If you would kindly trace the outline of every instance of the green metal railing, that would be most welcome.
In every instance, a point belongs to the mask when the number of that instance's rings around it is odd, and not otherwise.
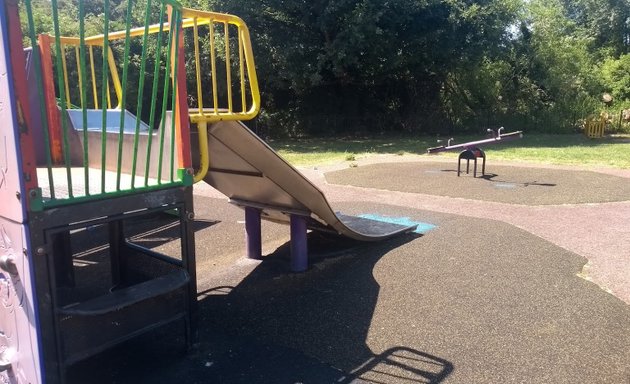
[[[125,30],[111,33],[111,13],[109,0],[103,0],[102,35],[86,36],[84,1],[78,1],[77,18],[79,22],[79,29],[74,37],[60,36],[59,5],[57,0],[49,0],[53,29],[50,34],[37,36],[35,31],[42,28],[34,23],[33,4],[30,0],[24,0],[24,9],[27,16],[27,41],[34,47],[32,57],[39,102],[33,113],[39,113],[44,153],[38,167],[40,197],[30,209],[34,210],[162,188],[191,184],[192,178],[183,170],[189,166],[181,154],[182,137],[189,137],[188,127],[178,127],[181,98],[177,94],[178,71],[181,64],[178,55],[181,40],[182,8],[177,2],[169,0],[147,0],[141,27],[132,29],[133,16],[142,13],[134,8],[134,0],[126,0]],[[37,2],[40,7],[47,3]]]

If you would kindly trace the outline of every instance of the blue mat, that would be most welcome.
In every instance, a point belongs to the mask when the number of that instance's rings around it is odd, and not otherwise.
[[[401,225],[405,226],[418,225],[414,233],[424,234],[438,227],[429,223],[414,221],[407,217],[388,217],[379,215],[371,214],[362,214],[357,216],[363,218],[372,220]]]

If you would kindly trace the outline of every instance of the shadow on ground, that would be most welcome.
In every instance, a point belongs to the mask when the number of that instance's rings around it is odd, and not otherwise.
[[[199,286],[199,342],[187,355],[184,350],[183,325],[177,323],[145,335],[76,365],[70,373],[70,383],[181,383],[499,383],[514,382],[573,383],[578,376],[583,383],[620,383],[628,380],[629,306],[577,275],[587,260],[506,223],[381,204],[348,201],[336,207],[352,214],[367,212],[406,216],[438,226],[419,239],[413,234],[381,243],[362,244],[338,238],[310,234],[310,269],[304,274],[289,273],[288,227],[272,224],[262,227],[266,255],[261,262],[243,259],[243,212],[222,200],[197,197],[197,218],[220,218],[220,222],[196,232]]]
[[[393,347],[375,355],[365,343],[379,293],[379,286],[372,274],[373,266],[388,252],[418,238],[418,234],[409,234],[385,242],[365,244],[335,236],[310,233],[309,238],[310,271],[300,274],[289,273],[290,246],[287,242],[267,256],[237,285],[216,285],[199,293],[199,339],[193,350],[186,354],[183,338],[183,324],[173,324],[133,340],[74,366],[69,373],[71,383],[236,383],[348,383],[405,381],[412,383],[441,383],[453,370],[453,364],[447,360],[407,346]],[[331,366],[323,361],[335,361],[336,367]]]

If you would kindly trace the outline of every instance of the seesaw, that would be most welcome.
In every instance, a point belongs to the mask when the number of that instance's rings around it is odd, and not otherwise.
[[[485,168],[486,156],[484,151],[478,147],[481,145],[490,144],[497,144],[523,138],[522,130],[503,134],[504,126],[495,131],[491,129],[487,130],[488,133],[492,133],[493,137],[491,138],[452,145],[453,138],[448,139],[446,147],[445,145],[426,149],[428,154],[433,154],[452,150],[465,149],[458,155],[458,166],[457,175],[459,178],[460,172],[461,160],[465,159],[467,163],[466,173],[469,174],[469,166],[470,160],[474,160],[474,169],[473,176],[476,177],[477,165],[477,159],[482,157],[482,167],[481,176],[485,175]]]

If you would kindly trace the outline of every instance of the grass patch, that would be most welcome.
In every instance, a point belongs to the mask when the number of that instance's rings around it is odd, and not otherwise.
[[[630,135],[611,136],[599,139],[589,139],[582,135],[534,135],[530,137],[526,136],[521,140],[523,145],[519,146],[517,141],[493,149],[492,155],[494,158],[514,161],[523,160],[543,163],[575,165],[602,166],[620,168],[630,168]]]
[[[327,164],[345,161],[353,161],[362,157],[377,154],[423,154],[429,146],[435,146],[435,138],[390,138],[368,139],[329,139],[310,138],[297,140],[275,140],[268,143],[288,161],[295,165],[310,165]]]
[[[523,139],[496,145],[482,146],[489,159],[496,159],[516,162],[520,161],[553,164],[592,166],[600,166],[630,169],[630,135],[609,136],[601,139],[589,139],[582,135],[549,135],[525,134]],[[410,154],[425,155],[427,148],[439,145],[434,137],[414,138],[343,139],[315,139],[311,138],[302,140],[273,141],[269,144],[292,164],[300,166],[321,165],[347,161],[353,161],[362,157],[378,154],[390,154],[402,156]],[[462,137],[457,137],[454,144],[483,139],[479,136]],[[460,151],[452,151],[439,155],[436,159],[443,157],[456,157]],[[351,153],[352,160],[348,160]]]

